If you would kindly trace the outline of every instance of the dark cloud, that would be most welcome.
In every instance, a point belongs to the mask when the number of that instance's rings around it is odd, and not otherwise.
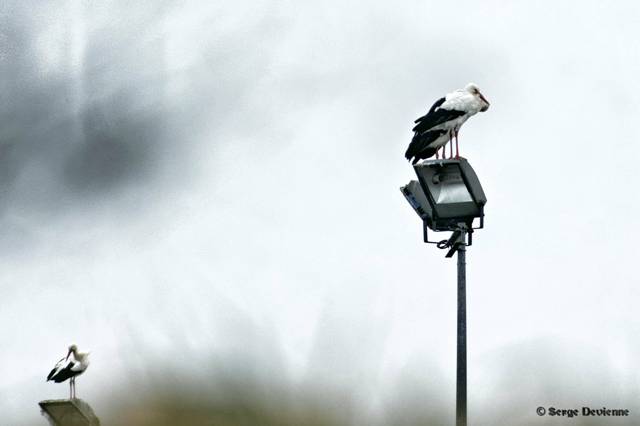
[[[153,168],[158,159],[158,145],[163,143],[162,127],[164,122],[162,113],[148,114],[133,114],[128,108],[132,95],[123,91],[118,94],[111,96],[106,103],[88,108],[82,113],[81,122],[82,137],[77,147],[69,152],[64,165],[64,183],[75,192],[93,196],[128,183],[144,180],[153,172]]]
[[[103,199],[133,188],[158,191],[167,181],[161,178],[186,179],[189,175],[191,157],[206,128],[208,144],[216,144],[216,126],[221,127],[237,106],[251,104],[245,93],[259,81],[258,76],[266,64],[263,60],[264,50],[257,50],[244,39],[251,36],[242,32],[225,34],[226,42],[223,50],[212,37],[197,48],[205,52],[196,60],[179,70],[170,70],[167,61],[167,33],[162,23],[177,10],[164,4],[147,7],[130,7],[124,2],[111,2],[108,14],[101,5],[89,4],[75,9],[76,15],[62,13],[54,19],[50,17],[51,10],[35,4],[27,5],[16,2],[10,5],[2,16],[2,39],[10,42],[2,48],[0,67],[3,94],[0,106],[0,154],[2,203],[20,203],[28,210],[68,213],[73,211],[74,203],[68,200]],[[48,70],[41,43],[51,19],[69,28],[61,33],[62,41],[55,71]],[[264,47],[272,38],[266,37],[254,45]],[[250,130],[252,119],[243,127]],[[180,89],[174,89],[176,81],[180,81]],[[235,69],[244,65],[240,73]]]
[[[162,72],[162,50],[154,50],[151,46],[126,44],[126,37],[107,43],[108,35],[88,32],[79,72],[44,73],[35,40],[39,35],[41,22],[31,16],[27,6],[15,4],[5,17],[5,36],[12,44],[3,53],[1,67],[4,94],[0,114],[3,125],[0,131],[1,161],[7,167],[3,167],[3,193],[11,193],[17,179],[37,184],[46,184],[50,191],[63,192],[70,191],[77,196],[98,196],[131,183],[149,179],[160,165],[157,160],[157,153],[165,141],[162,135],[162,126],[171,111],[157,94],[149,100],[149,93],[162,93],[163,77],[148,78],[150,68],[156,75]],[[123,69],[122,64],[128,61],[127,57],[114,58],[122,51],[138,55],[145,60]],[[31,162],[48,177],[46,183],[25,175]],[[19,186],[22,193],[12,198],[30,197],[39,192],[28,185]],[[143,111],[139,104],[145,94],[151,112]],[[131,36],[131,29],[111,28],[114,34],[124,31]],[[70,55],[71,44],[68,40],[64,51]],[[73,25],[72,18],[66,17],[68,25]],[[46,201],[55,203],[55,196]],[[144,19],[158,19],[152,15]]]

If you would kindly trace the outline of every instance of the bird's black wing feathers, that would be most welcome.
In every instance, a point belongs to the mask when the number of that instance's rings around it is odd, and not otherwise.
[[[427,114],[415,120],[414,123],[418,123],[412,130],[415,132],[422,132],[427,131],[436,126],[445,122],[459,117],[465,114],[465,111],[450,110],[439,108],[445,101],[445,96],[434,103]]]
[[[56,373],[57,369],[58,368],[53,368],[49,374],[48,375],[46,380],[48,381],[51,380],[55,373]]]
[[[428,131],[434,127],[459,117],[465,114],[465,111],[452,110],[448,110],[440,108],[430,113],[421,118],[417,125],[412,129],[415,132],[423,132]]]
[[[446,101],[446,97],[443,97],[439,99],[432,105],[427,114],[432,113]],[[417,120],[416,121],[417,123]]]
[[[54,382],[59,383],[64,381],[78,374],[77,373],[77,372],[72,370],[75,364],[74,362],[69,362],[65,367],[59,370],[50,378],[54,380]]]
[[[47,381],[51,380],[56,373],[59,369],[61,365],[65,358],[63,358],[59,360],[54,367],[50,372],[47,377]]]

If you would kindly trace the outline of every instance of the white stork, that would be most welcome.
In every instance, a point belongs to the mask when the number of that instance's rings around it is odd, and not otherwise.
[[[416,126],[412,129],[415,133],[405,155],[409,161],[413,158],[412,164],[416,164],[419,160],[429,158],[435,154],[438,159],[438,149],[443,147],[455,137],[456,145],[456,153],[455,158],[459,158],[458,135],[461,126],[469,118],[477,113],[486,111],[490,104],[482,94],[477,86],[473,83],[469,83],[464,89],[460,89],[448,94],[434,103],[427,114],[415,120]],[[453,158],[453,143],[451,145],[449,158]],[[445,158],[445,148],[443,148],[442,157]]]
[[[57,383],[60,383],[70,378],[70,399],[74,399],[76,395],[75,378],[86,370],[89,365],[89,356],[90,352],[80,352],[75,344],[69,345],[67,356],[59,361],[51,371],[47,377],[47,381],[52,380]],[[69,358],[73,355],[72,359]]]

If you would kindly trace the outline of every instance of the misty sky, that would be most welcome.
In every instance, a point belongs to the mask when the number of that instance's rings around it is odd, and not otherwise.
[[[42,399],[66,397],[68,387],[44,382],[46,374],[72,341],[92,351],[92,366],[78,381],[78,394],[99,412],[114,389],[142,380],[146,371],[167,370],[177,377],[196,375],[217,363],[271,380],[281,380],[350,395],[356,408],[372,416],[399,406],[440,409],[453,420],[455,379],[455,261],[421,240],[421,224],[398,189],[414,176],[403,156],[413,122],[440,96],[473,80],[492,104],[491,109],[468,120],[460,134],[461,153],[473,165],[487,194],[486,229],[476,233],[467,257],[469,412],[481,424],[537,420],[536,406],[635,408],[635,416],[614,424],[634,424],[640,414],[639,332],[636,241],[640,214],[638,187],[640,88],[640,5],[636,2],[369,2],[221,1],[103,2],[12,0],[0,3],[0,411],[2,424],[43,424],[36,403]],[[419,391],[404,396],[395,390],[413,387]]]

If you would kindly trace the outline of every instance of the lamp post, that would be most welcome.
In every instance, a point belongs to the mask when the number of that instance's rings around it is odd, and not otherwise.
[[[472,245],[472,234],[474,230],[484,228],[484,206],[487,200],[475,172],[464,158],[452,160],[428,160],[414,166],[419,181],[414,180],[400,189],[413,208],[423,221],[424,243],[435,243],[439,249],[449,249],[445,257],[450,258],[457,252],[457,351],[456,376],[456,426],[467,426],[467,387],[466,324],[466,247]],[[429,240],[429,229],[435,232],[451,232],[450,238],[436,242]],[[479,227],[474,227],[475,219],[479,219]]]

